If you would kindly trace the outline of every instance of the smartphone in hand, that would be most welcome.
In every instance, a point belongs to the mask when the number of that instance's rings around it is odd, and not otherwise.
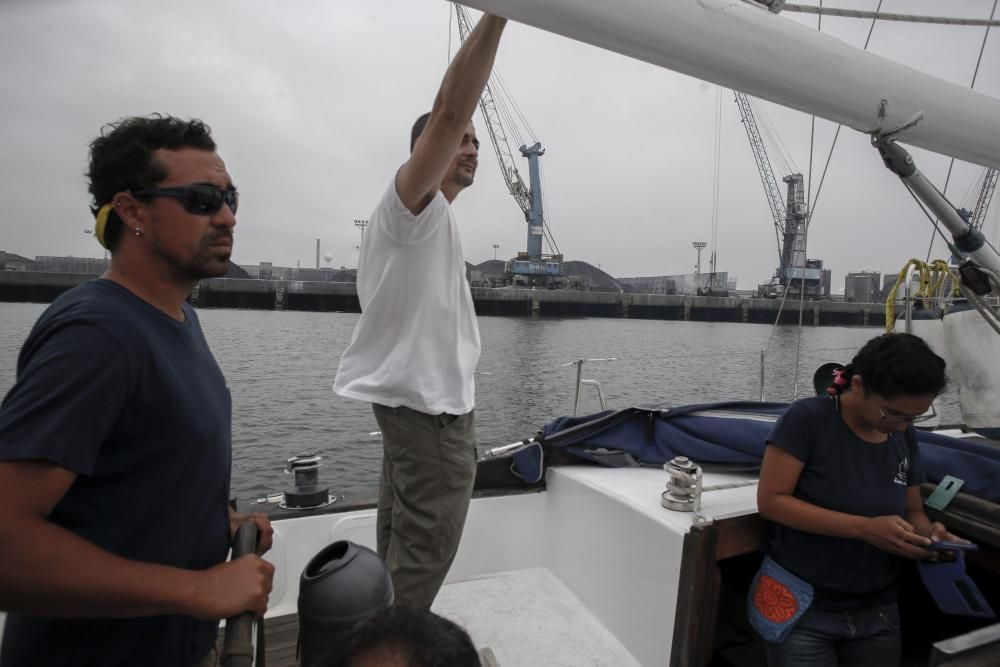
[[[978,550],[978,545],[971,543],[958,542],[938,541],[924,547],[924,548],[931,551],[974,551]]]

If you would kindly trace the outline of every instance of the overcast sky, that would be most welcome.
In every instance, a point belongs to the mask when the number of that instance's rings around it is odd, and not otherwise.
[[[101,248],[83,231],[93,226],[84,177],[88,144],[103,123],[123,116],[160,112],[203,119],[212,126],[220,150],[242,194],[234,258],[240,264],[314,265],[316,238],[335,266],[355,266],[360,235],[352,220],[367,217],[407,153],[409,126],[430,104],[458,38],[450,4],[441,0],[127,0],[110,1],[4,0],[0,4],[0,135],[1,249],[24,255],[102,256]],[[547,219],[565,258],[590,261],[617,277],[692,272],[696,257],[692,241],[712,241],[716,86],[521,25],[512,24],[504,36],[496,67],[547,153],[542,159]],[[925,257],[932,228],[900,184],[882,165],[864,135],[842,131],[809,231],[809,256],[823,259],[834,274],[834,291],[842,290],[844,272],[855,270],[897,271],[910,256]],[[722,91],[717,248],[720,267],[747,289],[770,278],[778,251],[772,219],[731,91]],[[504,184],[478,112],[475,120],[484,144],[476,183],[456,200],[466,259],[474,264],[493,257],[495,243],[502,259],[526,248],[526,224]],[[879,23],[869,50],[962,85],[971,83],[985,28]],[[810,117],[761,102],[798,170],[808,173]],[[883,11],[987,18],[994,0],[884,0]],[[975,89],[1000,98],[1000,30],[991,31]],[[958,163],[948,190],[956,204],[971,207],[982,168]],[[867,20],[823,18],[823,30],[861,47],[869,26]],[[814,191],[828,153],[834,126],[817,120],[813,178]],[[948,159],[914,148],[918,167],[942,187]],[[826,5],[873,10],[877,0],[837,0]],[[998,200],[983,231],[996,240]],[[816,16],[786,13],[782,17],[815,25]],[[795,67],[794,54],[774,67]],[[527,161],[519,157],[521,174],[527,180]]]

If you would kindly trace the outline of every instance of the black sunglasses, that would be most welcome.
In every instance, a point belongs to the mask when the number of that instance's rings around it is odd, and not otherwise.
[[[141,198],[165,196],[175,198],[181,201],[184,208],[189,213],[201,215],[211,215],[217,213],[225,203],[234,215],[237,211],[239,194],[235,189],[224,189],[209,185],[194,185],[190,186],[145,189],[130,192],[134,197]]]

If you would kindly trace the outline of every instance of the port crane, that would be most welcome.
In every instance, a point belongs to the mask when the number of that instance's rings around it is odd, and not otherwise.
[[[809,213],[805,198],[802,173],[789,174],[782,179],[787,186],[787,197],[783,199],[748,96],[741,91],[734,91],[735,101],[739,108],[743,124],[751,146],[775,226],[779,265],[769,283],[759,286],[757,296],[764,297],[777,297],[786,292],[789,296],[812,298],[823,298],[828,296],[828,285],[824,285],[822,260],[806,258],[806,230],[809,220]]]
[[[995,190],[1000,172],[993,169],[986,169],[984,173],[982,183],[976,203],[972,211],[967,213],[967,218],[970,226],[977,230],[981,230]]]
[[[562,266],[563,258],[545,221],[539,159],[546,152],[539,141],[530,146],[524,144],[519,147],[520,154],[528,160],[530,187],[525,184],[517,169],[508,139],[508,134],[501,119],[503,107],[498,105],[493,90],[504,91],[504,86],[492,73],[481,95],[479,105],[507,187],[525,217],[527,224],[527,239],[526,250],[505,263],[505,281],[509,284],[543,285],[547,287],[559,287],[562,283]],[[467,11],[462,5],[454,4],[460,38],[463,43],[472,29],[472,23]],[[543,238],[551,250],[551,254],[543,254]]]

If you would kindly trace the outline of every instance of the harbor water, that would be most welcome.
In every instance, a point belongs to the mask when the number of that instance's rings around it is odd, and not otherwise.
[[[476,422],[480,447],[494,447],[530,436],[552,418],[573,413],[576,359],[616,358],[585,363],[583,376],[600,381],[610,408],[660,401],[678,404],[760,398],[761,350],[767,349],[764,377],[765,399],[785,401],[812,393],[812,371],[826,361],[846,362],[865,341],[881,332],[879,328],[773,326],[752,324],[589,318],[479,317],[483,351],[476,379]],[[282,472],[287,458],[301,452],[324,456],[323,478],[336,491],[377,485],[382,449],[370,405],[337,397],[330,389],[339,358],[349,342],[358,314],[279,311],[202,309],[197,311],[207,338],[231,389],[233,401],[233,495],[245,501],[285,489],[291,479]],[[0,303],[0,393],[5,394],[14,383],[18,350],[45,304]],[[583,386],[580,413],[584,414],[601,409],[593,386]],[[940,409],[944,422],[960,421],[954,397],[946,393]]]

